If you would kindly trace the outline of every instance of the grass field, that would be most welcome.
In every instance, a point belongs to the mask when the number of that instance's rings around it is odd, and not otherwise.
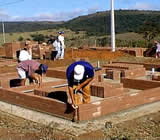
[[[86,31],[74,32],[68,29],[60,29],[64,31],[65,31],[65,43],[67,47],[79,47],[89,45],[87,46],[92,46],[96,44],[96,42],[98,39],[107,37],[107,42],[110,42],[110,36],[96,36],[88,37],[85,32]],[[32,39],[31,35],[34,34],[43,34],[45,36],[51,36],[49,35],[57,36],[60,30],[54,29],[48,29],[50,30],[45,30],[34,32],[28,32],[10,33],[6,33],[5,36],[5,42],[16,42],[21,36],[23,39],[24,40],[29,39],[33,40]],[[142,36],[142,35],[136,33],[132,33],[132,32],[130,33],[116,34],[116,39],[123,41],[135,41],[144,40]],[[3,34],[1,32],[0,34],[0,44],[1,46],[4,42]]]

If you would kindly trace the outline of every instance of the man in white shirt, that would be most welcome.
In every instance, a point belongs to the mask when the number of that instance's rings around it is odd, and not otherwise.
[[[59,59],[61,55],[61,48],[59,47],[61,47],[59,42],[58,41],[58,36],[57,39],[53,42],[52,46],[53,44],[54,49],[56,52],[56,54],[55,59]]]
[[[27,60],[31,60],[32,58],[32,49],[29,42],[27,41],[26,41],[24,49],[20,51],[19,58],[20,63],[21,62]]]
[[[58,46],[60,49],[61,51],[59,60],[60,59],[64,59],[64,51],[65,47],[64,42],[64,32],[62,31],[63,32],[59,32],[58,41]]]
[[[156,58],[160,58],[160,43],[158,41],[154,41],[156,48]]]

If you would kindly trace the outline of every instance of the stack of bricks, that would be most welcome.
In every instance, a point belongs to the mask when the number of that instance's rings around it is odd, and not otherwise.
[[[24,46],[24,42],[16,42],[12,43],[6,43],[4,44],[5,48],[5,52],[6,58],[10,58],[17,59],[17,51],[20,51]]]
[[[117,49],[126,53],[130,53],[128,54],[138,57],[143,57],[144,56],[144,52],[148,49],[144,48],[123,48],[125,47]]]
[[[121,71],[117,70],[106,70],[106,74],[107,78],[115,80],[120,80],[121,76]]]
[[[92,82],[91,89],[91,95],[94,96],[100,97],[103,98],[114,96],[116,96],[120,95],[124,93],[123,86],[123,84],[119,84],[118,82],[118,84],[114,83],[115,84],[111,83],[113,84],[105,82],[104,82],[94,82],[93,84]]]
[[[93,82],[94,81],[99,81],[101,79],[102,80],[105,74],[105,69],[103,67],[101,70],[95,71],[94,78]]]
[[[35,58],[43,59],[45,55],[45,48],[44,48],[40,45],[36,45],[32,47],[32,57]]]
[[[122,77],[120,82],[123,83],[123,87],[126,88],[130,88],[142,90],[145,90],[158,87],[160,86],[160,82],[155,80],[150,80],[136,79],[123,78]]]
[[[124,77],[133,78],[145,76],[146,72],[145,67],[144,69],[143,65],[130,64],[118,63],[114,63],[110,64],[104,65],[104,69],[105,68],[107,73],[108,73],[107,71],[112,70],[116,70],[121,71],[121,77]],[[118,74],[120,72],[117,72],[117,76]],[[109,74],[111,75],[110,72]]]
[[[152,80],[160,81],[160,75],[152,75]]]
[[[16,81],[20,82],[21,81],[17,79],[19,79],[17,73],[15,72],[11,73],[0,74],[0,87],[5,88],[9,88],[13,85],[11,85],[11,81],[15,82],[13,83],[18,85],[21,83],[16,83]]]
[[[57,78],[66,79],[66,68],[65,67],[62,67],[58,68],[49,68],[47,71],[46,76],[48,77],[52,77]]]
[[[57,51],[53,49],[49,48],[46,48],[45,51],[45,59],[54,60],[56,59]]]

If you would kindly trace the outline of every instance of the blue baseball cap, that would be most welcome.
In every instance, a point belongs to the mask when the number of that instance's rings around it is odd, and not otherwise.
[[[60,31],[62,32],[59,32],[59,34],[64,34],[64,31]]]

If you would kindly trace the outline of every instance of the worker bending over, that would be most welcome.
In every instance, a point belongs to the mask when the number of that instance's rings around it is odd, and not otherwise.
[[[17,67],[17,71],[19,76],[21,80],[21,86],[25,86],[26,79],[29,78],[34,79],[32,80],[36,82],[35,83],[39,85],[39,87],[41,87],[42,81],[42,75],[46,73],[48,68],[48,66],[44,64],[42,64],[34,60],[25,60],[27,61],[23,61],[19,63],[18,63]]]
[[[94,69],[92,65],[87,62],[83,61],[77,61],[70,65],[67,69],[66,74],[68,82],[68,84],[69,94],[72,102],[72,106],[75,110],[78,106],[76,105],[78,105],[77,100],[79,100],[76,96],[77,93],[81,93],[83,98],[82,97],[83,102],[82,100],[83,103],[88,103],[90,102],[91,94],[90,88],[90,84],[94,76]]]

